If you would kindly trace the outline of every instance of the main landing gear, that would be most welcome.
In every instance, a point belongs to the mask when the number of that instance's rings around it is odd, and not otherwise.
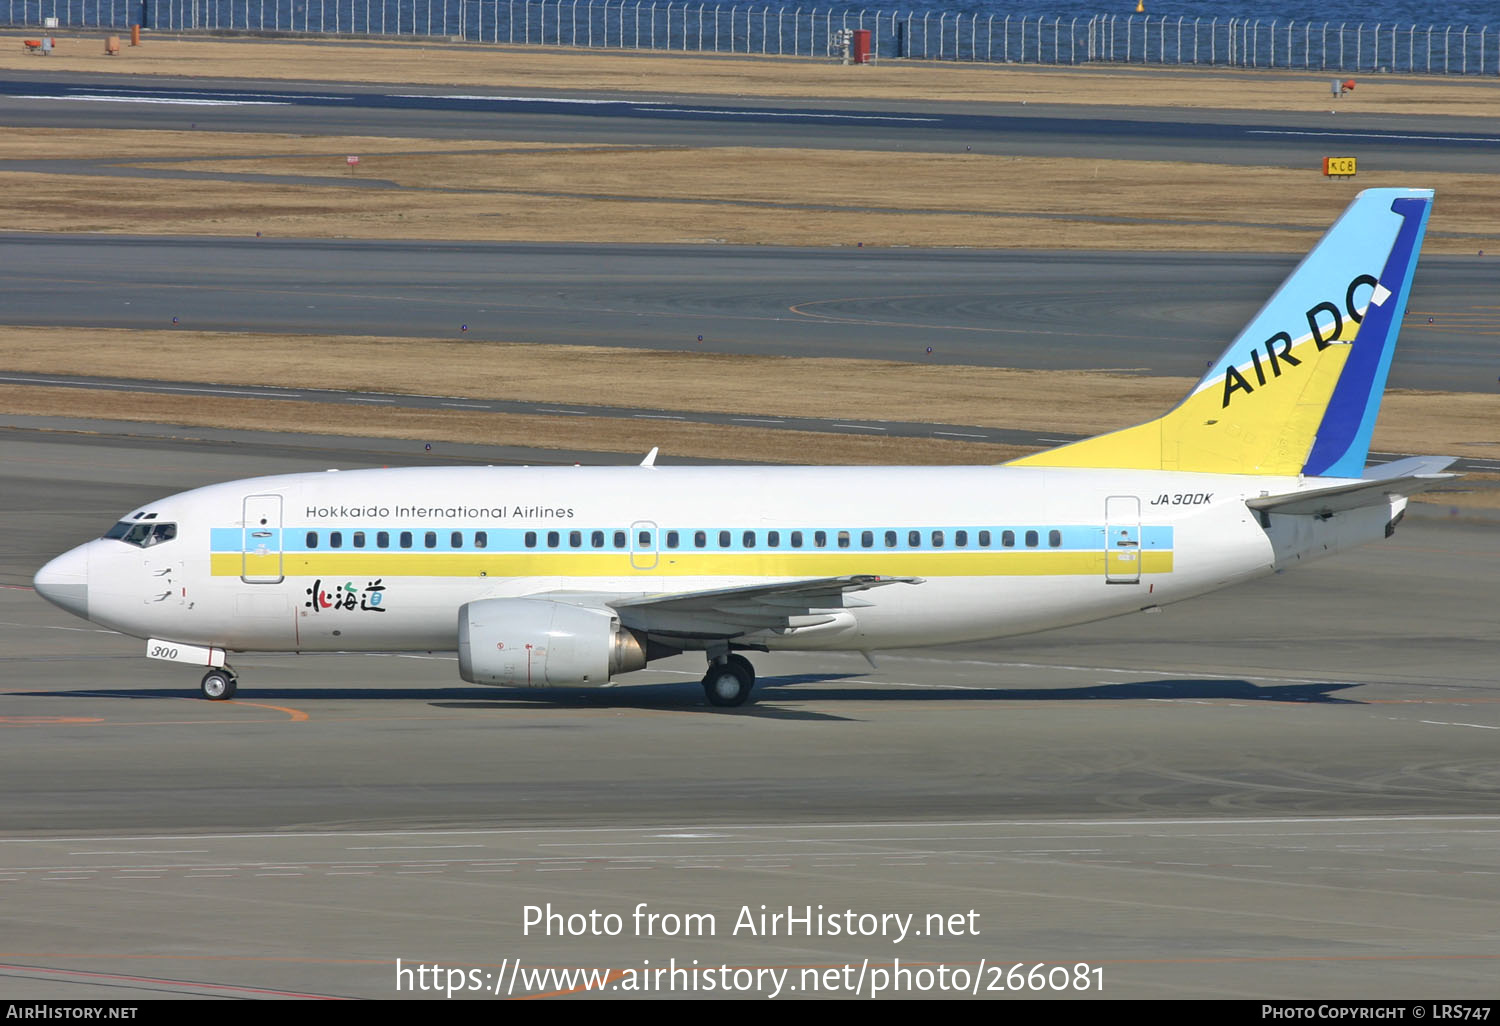
[[[755,672],[749,660],[738,653],[729,653],[712,661],[702,682],[709,704],[720,707],[735,707],[743,704],[748,700],[755,682]]]
[[[233,699],[237,689],[237,675],[228,665],[211,669],[204,675],[200,683],[200,692],[204,698],[213,701],[223,701]]]

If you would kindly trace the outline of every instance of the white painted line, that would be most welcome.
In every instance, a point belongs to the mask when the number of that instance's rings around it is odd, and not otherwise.
[[[90,94],[73,94],[64,96],[48,95],[22,95],[14,97],[15,99],[157,104],[162,105],[207,106],[240,106],[244,105],[265,106],[279,106],[290,105],[285,102],[242,100],[219,100],[182,98],[174,99],[158,97],[138,97]]]
[[[547,408],[539,408],[536,412],[543,413],[574,415],[584,416],[591,415],[589,411],[583,411]]]
[[[1380,140],[1392,139],[1426,141],[1460,141],[1465,142],[1500,143],[1500,138],[1471,136],[1453,136],[1331,131],[1285,130],[1249,130],[1248,134],[1338,138],[1362,138]]]
[[[8,381],[25,384],[52,384],[90,389],[107,389],[131,391],[166,392],[182,392],[266,398],[303,398],[299,393],[274,392],[256,389],[238,389],[204,386],[176,386],[149,384],[144,385],[110,382],[81,382],[75,379],[57,379],[0,375],[0,381]]]
[[[835,423],[831,427],[859,430],[883,432],[888,430],[888,428],[853,424]]]
[[[348,397],[346,401],[354,402],[377,403],[394,403],[396,400],[388,399],[367,398],[353,397]]]
[[[491,409],[490,405],[482,404],[456,403],[447,402],[440,404],[446,407],[478,409]]]
[[[825,119],[859,121],[883,121],[936,123],[938,118],[885,115],[859,115],[831,113],[765,111],[761,110],[723,110],[661,107],[654,107],[649,110],[663,112],[701,114],[730,117],[768,117]]]
[[[970,438],[986,438],[990,436],[983,434],[955,432],[935,431],[934,434],[940,436]]]
[[[681,421],[687,419],[683,416],[675,415],[635,414],[632,417],[639,419],[658,419],[677,420]]]
[[[737,422],[756,423],[781,424],[786,422],[780,419],[760,418],[752,418],[740,417],[731,419]]]
[[[1485,725],[1459,722],[1437,721],[1422,720],[1418,721],[1424,724],[1435,725],[1444,725],[1465,727],[1469,727],[1479,729],[1500,730],[1500,726]]]
[[[1365,823],[1402,824],[1435,823],[1480,823],[1500,825],[1500,814],[1452,814],[1430,815],[1166,818],[1122,819],[1115,818],[1052,820],[1000,819],[927,822],[856,822],[798,823],[795,829],[803,831],[865,829],[999,828],[1014,827],[1096,827],[1107,826],[1133,829],[1145,826],[1264,825],[1315,825]],[[539,827],[466,830],[323,831],[196,835],[138,835],[67,837],[0,838],[0,845],[99,842],[106,841],[301,840],[331,838],[425,836],[518,836],[544,834],[549,836],[612,833],[638,834],[640,828],[602,827],[556,828]],[[737,825],[738,831],[788,828],[786,823],[750,823]],[[692,829],[693,824],[661,824],[655,829]],[[709,829],[724,829],[721,824]]]
[[[84,851],[67,853],[71,856],[116,855],[161,854],[189,854],[208,853],[208,849],[184,849],[182,850],[137,850],[115,851]]]
[[[568,98],[531,96],[512,96],[469,94],[390,94],[395,98],[435,99],[500,102],[551,103],[566,105],[614,105],[651,106],[658,105],[665,101],[646,101],[626,99]]]
[[[430,845],[393,845],[371,846],[347,846],[345,850],[391,850],[471,848],[482,848],[486,845],[478,844],[432,844]]]

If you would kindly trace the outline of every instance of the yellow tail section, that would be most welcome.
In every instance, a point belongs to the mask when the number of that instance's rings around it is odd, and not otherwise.
[[[1214,364],[1185,400],[1158,420],[1012,461],[1015,466],[1166,470],[1228,474],[1357,477],[1363,474],[1371,437],[1432,202],[1431,190],[1382,188],[1362,191]]]
[[[1259,375],[1254,361],[1244,372],[1234,368],[1201,385],[1179,405],[1157,420],[1011,461],[1010,466],[1108,468],[1297,476],[1301,472],[1348,355],[1357,324],[1346,323],[1339,340],[1317,340],[1312,334],[1293,345],[1270,344],[1277,369],[1271,370],[1271,357],[1257,354]]]

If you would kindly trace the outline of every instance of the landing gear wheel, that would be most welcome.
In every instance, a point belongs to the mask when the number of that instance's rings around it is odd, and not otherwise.
[[[726,657],[731,664],[739,666],[749,675],[752,688],[756,679],[756,675],[752,664],[746,657],[738,653],[731,653]]]
[[[237,689],[237,677],[228,667],[212,669],[205,674],[200,683],[200,691],[204,698],[213,701],[225,701],[233,698]]]
[[[732,655],[725,661],[711,664],[703,680],[703,685],[709,704],[720,707],[734,707],[744,704],[749,697],[754,684],[754,673],[749,661],[742,656]]]

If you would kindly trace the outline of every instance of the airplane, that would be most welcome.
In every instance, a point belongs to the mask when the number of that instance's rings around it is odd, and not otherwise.
[[[302,473],[212,484],[146,504],[94,539],[50,561],[34,575],[36,593],[71,614],[146,642],[146,657],[207,667],[199,688],[207,700],[231,700],[238,690],[230,652],[453,651],[464,681],[504,687],[602,687],[661,658],[698,650],[708,661],[702,686],[712,706],[737,707],[750,697],[756,674],[746,652],[878,650],[995,639],[1108,618],[1180,602],[1391,535],[1412,495],[1448,480],[1449,457],[1412,457],[1366,468],[1368,450],[1433,199],[1432,190],[1379,188],[1362,191],[1182,401],[1159,419],[996,465],[961,467],[667,467],[653,463],[622,467],[429,467]]]

